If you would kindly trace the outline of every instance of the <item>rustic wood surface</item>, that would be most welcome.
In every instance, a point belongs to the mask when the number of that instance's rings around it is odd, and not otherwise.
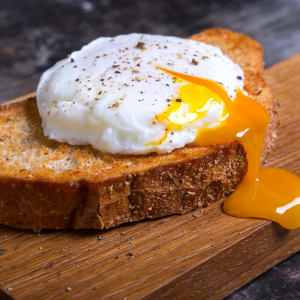
[[[223,213],[220,203],[203,210],[197,210],[180,216],[176,215],[158,219],[128,224],[109,230],[89,230],[65,231],[45,230],[40,235],[28,230],[13,229],[7,226],[0,225],[0,264],[1,276],[0,287],[15,299],[152,299],[221,299],[300,249],[300,229],[289,231],[272,222],[258,219],[234,218]],[[300,159],[299,146],[300,136],[299,123],[300,103],[299,99],[300,89],[300,72],[294,67],[300,64],[300,53],[295,56],[266,70],[267,81],[275,97],[282,102],[280,113],[281,124],[275,154],[270,157],[266,165],[280,167],[294,172],[300,176]]]

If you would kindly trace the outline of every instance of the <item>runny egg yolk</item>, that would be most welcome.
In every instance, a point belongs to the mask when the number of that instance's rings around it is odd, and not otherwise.
[[[254,100],[238,91],[235,100],[231,101],[223,87],[213,81],[182,74],[168,70],[162,69],[170,74],[190,83],[181,87],[180,94],[181,102],[174,100],[165,112],[158,116],[158,120],[169,122],[167,128],[169,132],[173,127],[178,128],[187,122],[193,122],[196,118],[204,116],[212,101],[216,101],[224,106],[223,117],[220,121],[220,125],[216,127],[199,129],[194,145],[204,146],[229,142],[236,140],[244,146],[247,154],[248,166],[248,171],[245,177],[232,194],[225,200],[223,209],[227,214],[238,217],[249,217],[269,219],[277,222],[287,229],[294,229],[300,227],[300,177],[283,169],[271,168],[260,168],[260,158],[265,135],[270,119],[268,113],[264,107]],[[189,111],[179,119],[175,112],[184,104],[189,104]],[[203,95],[202,99],[196,99],[195,95]],[[161,142],[167,137],[167,132],[165,136]]]
[[[154,145],[159,145],[163,143],[168,137],[168,133],[174,128],[178,129],[182,129],[182,126],[195,121],[196,119],[205,117],[212,103],[212,102],[216,102],[224,107],[224,103],[221,98],[215,93],[211,90],[204,86],[199,85],[191,83],[183,85],[180,89],[180,93],[179,98],[175,99],[168,107],[164,112],[157,116],[157,120],[168,124],[166,130],[164,137],[158,142],[153,142],[149,144]]]

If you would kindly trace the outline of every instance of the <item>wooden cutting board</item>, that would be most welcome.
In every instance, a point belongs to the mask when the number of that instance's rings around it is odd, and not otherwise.
[[[300,229],[289,231],[272,222],[258,219],[234,218],[223,213],[219,203],[201,211],[197,210],[183,215],[177,215],[134,223],[107,230],[46,230],[39,234],[26,230],[13,229],[0,224],[0,250],[0,265],[0,289],[6,290],[14,299],[162,299],[221,299],[234,291],[300,249]],[[284,168],[300,175],[300,71],[295,67],[300,65],[300,53],[295,56],[266,70],[266,78],[275,97],[283,103],[279,110],[281,122],[275,153],[266,165]],[[103,236],[104,240],[98,240],[99,235]],[[194,218],[195,212],[199,217]]]

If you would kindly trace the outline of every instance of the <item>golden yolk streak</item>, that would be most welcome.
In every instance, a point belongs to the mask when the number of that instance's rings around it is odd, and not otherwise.
[[[292,173],[285,170],[267,167],[268,168],[260,168],[260,157],[265,135],[270,119],[269,115],[265,108],[256,101],[238,91],[234,101],[231,100],[223,87],[214,81],[183,74],[161,68],[164,71],[174,76],[178,77],[195,85],[202,86],[209,90],[204,92],[204,101],[198,98],[199,106],[193,96],[187,93],[183,103],[190,103],[189,109],[193,114],[193,109],[198,110],[199,107],[203,107],[213,94],[218,103],[221,98],[225,105],[223,116],[228,114],[228,118],[222,118],[221,125],[211,128],[203,128],[198,131],[196,140],[191,144],[202,146],[231,142],[235,140],[243,145],[247,154],[248,166],[248,171],[242,182],[238,184],[235,190],[224,202],[223,209],[227,214],[238,217],[249,217],[269,219],[277,222],[287,229],[294,229],[300,227],[300,177]],[[172,105],[157,118],[161,121],[169,121],[168,131],[173,127],[177,127],[180,125],[170,122],[169,118],[180,106],[180,102],[178,104],[173,101]],[[191,103],[187,97],[191,97]],[[167,133],[164,138],[166,139]]]
[[[168,135],[172,128],[181,129],[185,124],[194,122],[196,119],[204,117],[209,109],[212,101],[219,103],[223,106],[224,104],[222,100],[219,96],[209,89],[204,86],[193,84],[184,84],[180,89],[179,98],[174,100],[170,105],[164,112],[157,116],[157,120],[168,124],[166,130],[164,137],[158,142],[153,142],[146,145],[160,145],[167,139]],[[181,116],[177,115],[177,114],[184,105],[188,105],[188,111],[183,113]]]

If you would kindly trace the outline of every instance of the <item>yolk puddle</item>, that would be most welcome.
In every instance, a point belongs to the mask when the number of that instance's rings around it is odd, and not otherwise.
[[[282,169],[272,168],[260,168],[260,157],[265,135],[269,122],[270,118],[265,108],[254,100],[238,91],[235,100],[231,101],[225,89],[218,84],[210,80],[195,77],[175,72],[161,68],[165,72],[189,82],[195,86],[193,88],[188,84],[180,88],[180,93],[187,96],[182,98],[181,102],[174,100],[167,110],[158,116],[159,121],[168,121],[167,132],[174,127],[178,128],[187,122],[192,122],[197,118],[205,115],[212,100],[225,105],[221,125],[211,128],[199,129],[196,140],[193,144],[203,146],[231,142],[235,140],[241,143],[245,148],[247,154],[248,166],[248,171],[242,182],[238,185],[233,193],[225,200],[223,208],[227,214],[238,217],[249,217],[269,219],[277,222],[287,229],[294,229],[300,227],[300,177],[292,173]],[[174,116],[177,110],[185,103],[189,104],[189,109],[187,113],[179,118]],[[203,100],[193,97],[193,94],[200,94],[204,95]],[[166,132],[165,137],[157,144],[160,144],[168,137]],[[197,93],[192,93],[194,88]],[[187,91],[181,89],[186,87]]]

